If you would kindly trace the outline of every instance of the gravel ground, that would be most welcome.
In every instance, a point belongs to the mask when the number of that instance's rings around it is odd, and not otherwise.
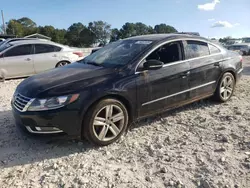
[[[250,57],[244,57],[244,75],[237,87],[235,94],[229,102],[222,104],[218,104],[208,100],[204,100],[161,115],[154,118],[149,118],[136,123],[126,136],[119,142],[106,147],[97,148],[83,142],[72,139],[65,136],[28,138],[16,130],[11,112],[10,101],[16,85],[22,80],[11,80],[0,84],[0,188],[23,187],[85,187],[89,188],[96,187],[116,187],[120,188],[135,187],[151,187],[155,188],[168,187],[186,188],[199,187],[207,188],[220,187],[250,187],[250,69]]]

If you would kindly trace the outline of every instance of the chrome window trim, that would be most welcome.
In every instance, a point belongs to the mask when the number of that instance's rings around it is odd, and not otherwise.
[[[221,50],[220,51],[219,53],[211,54],[205,56],[193,58],[179,61],[174,62],[172,63],[166,64],[162,67],[166,67],[181,63],[183,63],[189,61],[200,59],[207,57],[211,57],[217,55],[222,54],[223,49],[222,49],[217,45],[208,41],[200,39],[186,38],[184,38],[180,39],[175,39],[163,42],[164,43],[159,44],[148,52],[146,55],[144,55],[136,66],[135,69],[135,74],[138,74],[145,71],[137,71],[138,66],[141,64],[144,59],[154,51],[161,46],[166,44],[169,43],[174,42],[178,42],[178,41],[180,42],[189,40],[203,42],[216,46],[216,47]]]
[[[216,83],[216,81],[212,81],[210,82],[209,82],[205,84],[198,86],[185,90],[184,90],[180,92],[175,93],[167,96],[156,99],[142,104],[142,106],[143,106],[159,101],[172,97],[177,95],[182,94],[186,92],[187,92],[197,89],[210,85]]]

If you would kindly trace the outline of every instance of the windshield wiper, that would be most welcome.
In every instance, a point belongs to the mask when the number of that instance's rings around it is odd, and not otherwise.
[[[88,64],[96,66],[101,66],[102,68],[102,65],[95,62],[88,62],[85,64]]]

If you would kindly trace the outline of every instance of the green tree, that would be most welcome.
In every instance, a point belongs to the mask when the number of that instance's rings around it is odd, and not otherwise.
[[[21,25],[22,23],[23,27],[29,28],[33,28],[37,27],[36,23],[34,21],[27,17],[24,17],[17,20]]]
[[[140,22],[134,23],[128,23],[128,22],[124,24],[120,30],[121,36],[121,38],[126,38],[139,35],[153,34],[154,33],[154,29],[150,26],[148,26]]]
[[[173,27],[169,25],[163,24],[158,24],[160,25],[155,25],[154,29],[156,33],[173,33],[178,31]]]
[[[231,36],[226,36],[228,37],[220,38],[219,41],[220,43],[229,44],[229,40],[233,39],[232,38]]]
[[[103,45],[107,44],[110,39],[111,31],[111,25],[105,22],[101,21],[93,21],[95,22],[90,22],[88,26],[88,28],[91,32],[95,34],[95,43],[99,43]]]
[[[19,37],[23,37],[24,35],[24,29],[23,25],[16,20],[15,19],[11,19],[7,24],[7,30],[6,28],[7,34],[11,34],[15,35]]]
[[[121,33],[117,28],[113,28],[115,29],[112,29],[110,38],[110,42],[113,42],[118,40],[121,39]]]
[[[143,35],[152,34],[153,32],[153,28],[150,26],[148,26],[140,22],[139,22],[135,24],[136,35]]]
[[[33,34],[38,32],[38,29],[36,23],[34,21],[27,17],[22,17],[24,18],[21,18],[17,20],[15,20],[23,26],[23,34],[24,36]]]
[[[136,34],[135,24],[134,23],[130,23],[128,22],[124,24],[120,30],[121,36],[121,38],[127,38],[133,36],[137,35]]]
[[[85,28],[86,28],[82,23],[78,22],[73,24],[69,27],[65,36],[69,45],[79,47],[81,46],[80,35],[81,31]]]
[[[67,41],[65,37],[67,31],[64,29],[55,29],[52,36],[52,41],[63,44],[67,44]]]
[[[38,27],[38,32],[41,34],[52,38],[55,31],[55,28],[52,26],[47,26],[41,27],[42,26]]]
[[[80,36],[81,46],[85,47],[89,47],[93,44],[94,44],[96,40],[96,36],[95,35],[92,31],[87,28],[85,28],[80,32]]]

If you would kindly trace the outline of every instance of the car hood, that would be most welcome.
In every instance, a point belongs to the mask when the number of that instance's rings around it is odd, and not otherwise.
[[[26,79],[19,84],[17,88],[17,92],[25,96],[30,97],[38,97],[38,95],[46,91],[51,90],[55,88],[65,88],[60,93],[67,93],[67,86],[70,86],[70,91],[74,90],[72,86],[76,86],[76,88],[81,88],[75,84],[80,84],[82,89],[83,85],[84,87],[83,83],[86,85],[90,85],[85,81],[102,77],[105,75],[110,74],[115,72],[114,69],[79,63],[75,63],[62,67],[56,68],[30,77]]]

